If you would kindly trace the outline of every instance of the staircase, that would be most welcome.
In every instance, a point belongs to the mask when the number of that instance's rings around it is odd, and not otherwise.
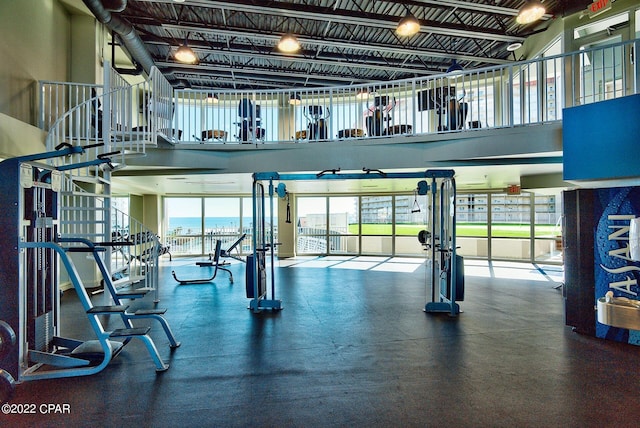
[[[146,147],[157,146],[159,138],[169,142],[173,140],[173,89],[166,79],[154,68],[145,82],[131,85],[105,62],[104,85],[57,82],[39,82],[39,126],[47,132],[46,149],[52,151],[65,147],[83,148],[68,156],[51,158],[47,163],[64,173],[63,185],[60,194],[60,233],[62,238],[85,239],[103,244],[113,242],[103,256],[116,288],[125,290],[132,287],[155,291],[155,300],[158,301],[158,257],[170,250],[161,244],[156,234],[139,222],[111,206],[111,171],[127,167],[127,159],[146,155]],[[82,265],[90,266],[95,271],[94,263],[81,263],[76,255],[74,261],[82,271]],[[87,284],[92,288],[103,288],[104,284]],[[95,278],[100,278],[95,272],[91,272]]]

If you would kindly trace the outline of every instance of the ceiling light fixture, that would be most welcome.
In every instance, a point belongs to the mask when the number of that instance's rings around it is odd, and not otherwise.
[[[416,17],[408,10],[406,16],[400,20],[396,29],[396,33],[401,36],[405,37],[409,37],[417,34],[420,30],[420,24]]]
[[[513,56],[514,61],[518,60],[517,59],[515,52],[515,51],[519,49],[524,45],[520,42],[516,42],[509,44],[506,49],[509,53],[510,52]]]
[[[521,8],[516,18],[516,22],[521,25],[525,24],[529,24],[534,22],[540,19],[546,13],[546,9],[539,0],[526,0],[525,4]]]
[[[299,50],[301,46],[299,42],[296,37],[290,34],[284,34],[278,43],[278,49],[285,53],[293,53]]]
[[[521,48],[523,46],[521,42],[516,42],[509,44],[506,49],[507,51],[512,52],[516,51],[516,50]]]
[[[295,106],[299,106],[301,103],[301,98],[299,94],[295,93],[296,94],[291,94],[289,101],[289,104]]]
[[[456,59],[453,59],[452,62],[451,66],[447,69],[446,73],[449,74],[458,74],[463,71],[464,71],[463,67],[458,63],[457,63]]]
[[[179,62],[187,64],[195,64],[198,62],[198,58],[194,51],[189,47],[187,42],[188,34],[185,38],[184,44],[179,47],[175,53],[175,57]]]

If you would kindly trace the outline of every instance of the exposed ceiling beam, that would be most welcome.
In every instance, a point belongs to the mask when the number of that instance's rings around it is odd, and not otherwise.
[[[195,69],[190,65],[181,64],[172,62],[156,62],[156,66],[177,69],[193,70],[196,74],[208,75],[218,75],[222,72],[232,72],[236,74],[250,74],[270,76],[280,76],[284,73],[290,77],[295,77],[299,79],[307,79],[310,77],[308,72],[293,71],[278,69],[270,69],[246,67],[240,68],[224,65],[207,66],[201,64]],[[313,76],[326,81],[335,81],[353,83],[355,82],[364,83],[370,82],[368,80],[358,79],[351,76],[321,75]]]
[[[240,49],[228,50],[227,47],[218,49],[210,47],[206,48],[197,45],[193,43],[189,43],[190,47],[199,54],[200,58],[212,54],[226,56],[247,56],[253,58],[257,58],[271,60],[276,60],[300,64],[313,64],[337,67],[359,68],[363,69],[393,72],[411,73],[419,75],[430,75],[442,72],[442,70],[430,69],[426,69],[422,63],[417,66],[406,65],[406,61],[393,63],[382,58],[368,58],[366,62],[362,62],[348,61],[341,57],[337,57],[333,58],[324,56],[320,57],[316,57],[303,53],[295,55],[287,55],[276,53],[259,53],[250,50],[248,46]],[[155,44],[170,45],[156,40],[144,41],[149,45]],[[374,63],[371,61],[378,61],[379,63]],[[451,59],[450,55],[447,59]]]
[[[298,19],[306,19],[320,21],[331,21],[346,24],[389,29],[394,30],[397,26],[397,22],[401,17],[372,14],[363,15],[361,12],[342,9],[338,10],[299,4],[288,4],[287,7],[277,6],[282,3],[274,3],[270,6],[257,5],[242,0],[234,2],[201,0],[190,0],[187,5],[213,9],[234,10],[245,13],[253,13]],[[482,29],[465,29],[430,21],[423,21],[420,32],[430,34],[437,34],[456,37],[475,38],[507,42],[524,41],[524,38],[500,33],[493,31],[482,31]],[[172,0],[138,0],[142,2],[167,3],[174,4]]]
[[[421,5],[431,5],[437,7],[450,7],[488,14],[498,14],[508,16],[517,16],[519,13],[519,9],[503,7],[493,5],[484,3],[476,3],[457,0],[419,0],[421,1],[412,2]],[[548,19],[553,16],[549,14],[545,14],[542,19]]]
[[[504,7],[488,4],[470,2],[459,0],[418,0],[416,1],[405,1],[404,4],[411,4],[419,7],[420,6],[430,5],[437,8],[448,8],[446,7],[457,8],[487,14],[498,14],[508,16],[517,16],[520,9]],[[232,3],[221,1],[199,0],[189,0],[187,4],[191,6],[221,8],[228,10],[247,10],[247,4],[240,1]],[[176,0],[137,0],[141,2],[160,3],[165,3],[174,4]],[[261,11],[266,8],[271,9],[275,9],[273,7],[250,5],[253,11]],[[338,2],[330,9],[336,11]],[[278,8],[282,11],[289,11],[289,8]],[[548,18],[552,15],[546,14],[543,18]]]
[[[511,60],[495,58],[490,58],[459,53],[454,53],[438,51],[424,50],[417,48],[404,48],[392,45],[385,45],[372,43],[364,44],[360,44],[356,42],[332,40],[318,40],[301,36],[296,36],[301,44],[324,46],[346,49],[354,49],[404,55],[413,55],[421,57],[430,57],[448,60],[452,59],[500,65],[511,63]],[[217,29],[210,29],[199,27],[193,23],[190,25],[163,24],[162,27],[168,30],[179,31],[196,32],[204,34],[221,35],[228,37],[242,37],[271,42],[275,45],[280,38],[280,35],[274,34],[261,34],[239,30]],[[520,38],[510,38],[510,42],[515,41]]]

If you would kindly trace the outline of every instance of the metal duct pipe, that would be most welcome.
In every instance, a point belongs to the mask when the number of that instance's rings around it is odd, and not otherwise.
[[[124,11],[127,5],[127,0],[102,0],[102,3],[105,9],[112,12],[120,12]]]
[[[147,50],[142,41],[131,24],[127,21],[111,14],[103,5],[102,0],[83,0],[83,2],[89,9],[96,19],[105,25],[112,31],[118,34],[126,48],[136,62],[140,64],[145,72],[149,75],[151,68],[155,65],[153,59]]]

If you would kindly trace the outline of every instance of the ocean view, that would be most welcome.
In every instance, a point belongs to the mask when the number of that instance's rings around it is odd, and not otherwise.
[[[242,219],[242,226],[240,223],[240,219],[236,217],[205,217],[204,233],[213,233],[239,233],[241,226],[245,231],[252,227],[253,221],[252,217],[246,217]],[[186,235],[201,234],[202,230],[202,219],[199,217],[169,217],[168,224],[167,235]]]

